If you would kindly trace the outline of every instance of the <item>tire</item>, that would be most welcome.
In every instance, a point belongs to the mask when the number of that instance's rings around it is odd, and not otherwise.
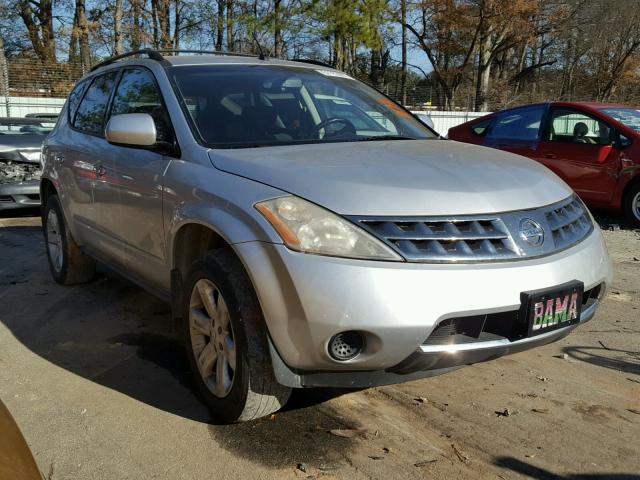
[[[241,263],[229,249],[221,249],[209,253],[202,259],[195,262],[189,272],[184,285],[182,332],[191,371],[199,394],[210,410],[215,420],[224,423],[244,422],[268,415],[280,409],[290,397],[291,389],[281,385],[275,379],[269,351],[264,318],[255,293]]]
[[[51,273],[56,282],[65,285],[70,285],[88,282],[94,278],[96,265],[94,260],[83,253],[75,242],[65,225],[63,213],[57,196],[52,194],[46,200],[43,210],[42,221],[48,261]]]
[[[636,227],[640,227],[640,182],[635,182],[625,193],[623,200],[623,211],[626,217],[631,224]]]

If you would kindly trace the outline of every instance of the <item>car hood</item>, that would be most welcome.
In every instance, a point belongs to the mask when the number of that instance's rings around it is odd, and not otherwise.
[[[479,214],[533,208],[560,201],[572,193],[571,189],[553,173],[538,163],[520,156],[497,150],[444,140],[395,140],[295,145],[242,149],[218,149],[209,151],[210,159],[216,168],[266,184],[309,200],[340,214],[399,216]]]
[[[40,149],[45,138],[45,135],[25,134],[21,134],[15,135],[9,134],[0,135],[0,151],[27,149]]]

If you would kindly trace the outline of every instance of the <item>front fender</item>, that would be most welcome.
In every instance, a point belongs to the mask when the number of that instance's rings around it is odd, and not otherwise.
[[[217,170],[211,166],[181,161],[172,161],[165,174],[165,182],[163,188],[163,206],[166,237],[167,258],[170,259],[170,269],[174,268],[172,255],[176,237],[181,228],[189,224],[198,224],[206,227],[217,233],[230,245],[253,241],[273,243],[283,242],[271,226],[254,207],[256,202],[283,195],[282,191],[255,181]]]

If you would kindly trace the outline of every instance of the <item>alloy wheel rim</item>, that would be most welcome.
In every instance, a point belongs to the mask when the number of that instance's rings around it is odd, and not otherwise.
[[[632,211],[636,219],[640,221],[640,192],[637,192],[632,201]]]
[[[58,216],[54,210],[49,210],[47,217],[47,250],[52,264],[56,272],[61,272],[63,260],[62,245],[62,237],[60,231]]]
[[[200,279],[195,284],[191,295],[189,315],[189,326],[192,349],[201,377],[210,392],[218,398],[225,398],[231,390],[235,379],[236,363],[236,345],[227,305],[220,291],[213,282],[207,279]]]

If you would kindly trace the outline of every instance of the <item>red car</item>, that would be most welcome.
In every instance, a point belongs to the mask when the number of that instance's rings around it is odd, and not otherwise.
[[[590,207],[622,210],[633,225],[640,226],[640,108],[623,105],[574,102],[553,102],[541,104],[534,104],[500,111],[468,122],[450,129],[448,135],[450,139],[505,150],[537,160],[552,170],[571,186]]]

